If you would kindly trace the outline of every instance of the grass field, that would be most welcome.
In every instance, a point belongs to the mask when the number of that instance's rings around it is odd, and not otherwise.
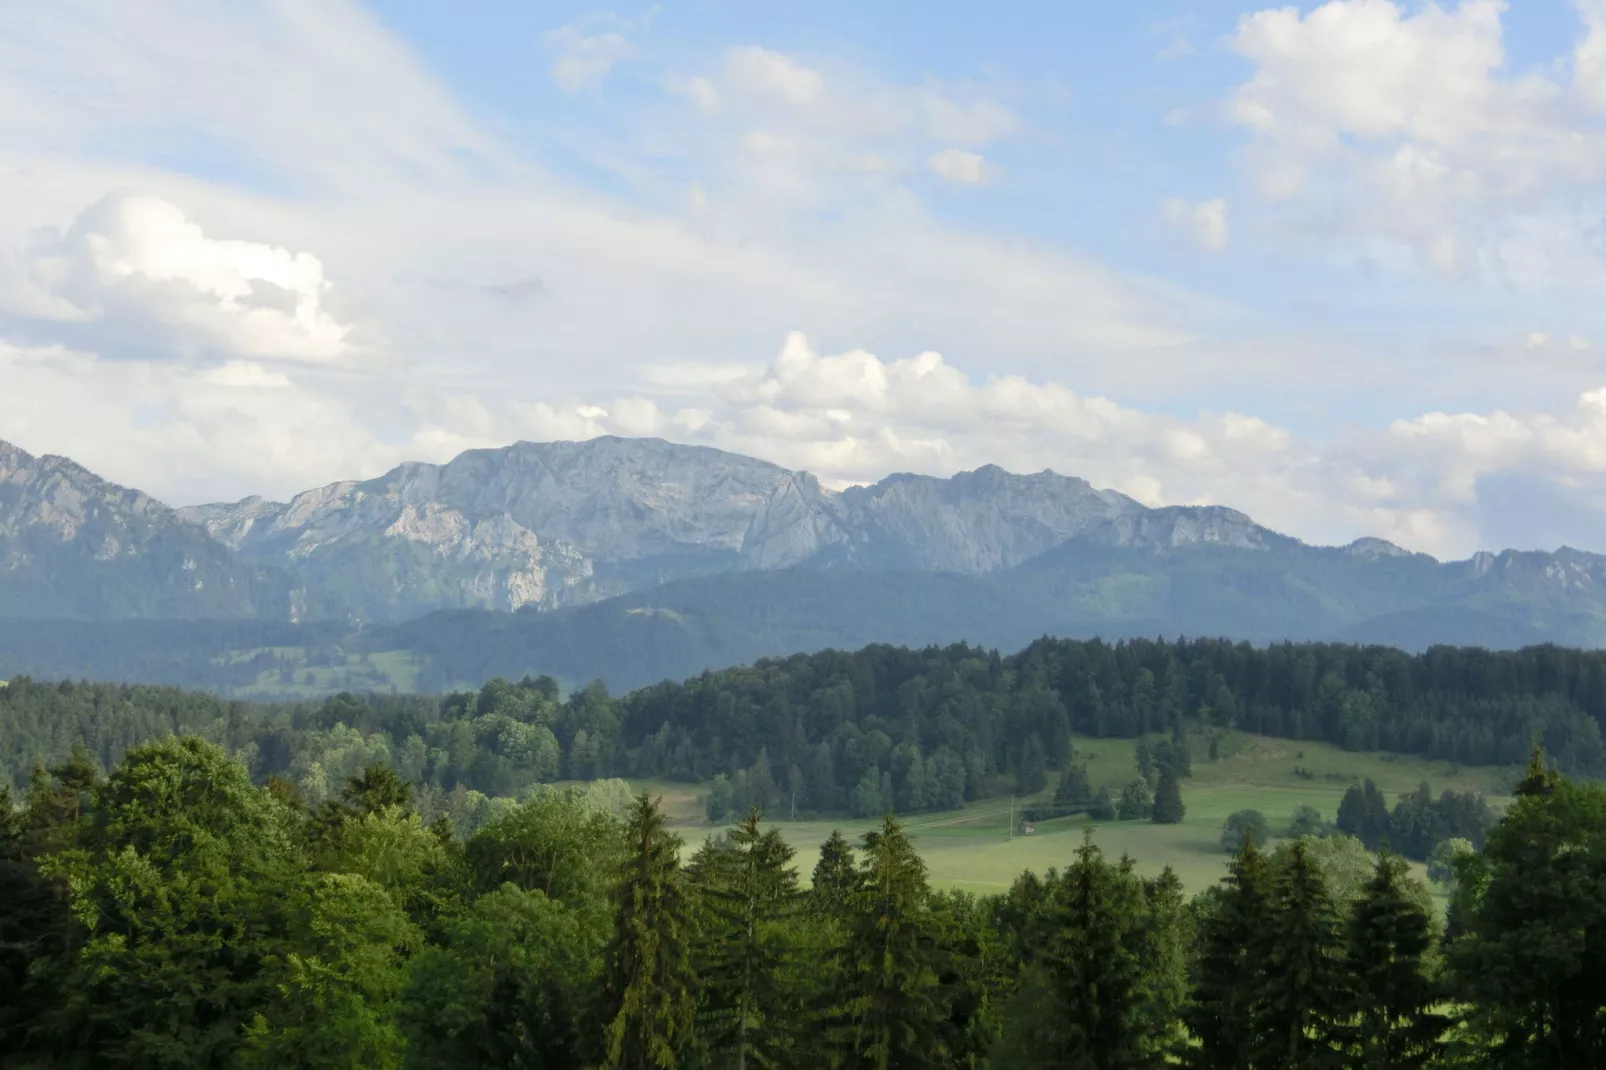
[[[1313,805],[1330,822],[1348,785],[1370,776],[1391,799],[1427,780],[1436,794],[1445,788],[1483,790],[1497,809],[1503,806],[1513,771],[1486,767],[1455,768],[1445,763],[1387,755],[1345,752],[1331,745],[1232,735],[1222,740],[1218,761],[1194,760],[1192,777],[1183,783],[1186,818],[1177,826],[1125,821],[1093,824],[1084,816],[1039,823],[1033,835],[1010,834],[1010,799],[995,798],[977,802],[960,811],[911,815],[905,822],[929,868],[932,884],[983,893],[1001,892],[1023,871],[1065,866],[1090,827],[1096,844],[1111,858],[1130,853],[1140,872],[1152,876],[1169,864],[1192,894],[1221,879],[1227,859],[1218,844],[1222,825],[1229,813],[1254,808],[1265,814],[1274,834],[1284,828],[1297,804]],[[1092,784],[1117,790],[1136,775],[1134,740],[1076,740],[1078,759],[1087,761]],[[693,851],[714,830],[703,821],[698,789],[690,785],[642,781],[631,786],[663,794],[666,807]],[[775,823],[798,853],[798,867],[806,879],[820,844],[837,827],[854,839],[877,822],[841,820]],[[1295,774],[1296,765],[1309,772],[1309,778]],[[1204,754],[1205,747],[1196,742],[1193,753]]]

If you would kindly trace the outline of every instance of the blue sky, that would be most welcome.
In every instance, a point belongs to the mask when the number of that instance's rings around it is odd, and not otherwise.
[[[627,8],[408,0],[262,0],[209,4],[61,0],[0,10],[0,436],[36,452],[57,451],[177,503],[296,490],[511,440],[645,433],[757,454],[845,485],[902,469],[945,474],[986,463],[1075,473],[1153,503],[1221,502],[1315,542],[1376,535],[1445,556],[1501,545],[1606,547],[1606,329],[1597,295],[1606,283],[1606,0],[1336,0],[1326,3],[1007,4],[673,3]]]

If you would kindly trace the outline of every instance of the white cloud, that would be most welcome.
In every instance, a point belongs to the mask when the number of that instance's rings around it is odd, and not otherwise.
[[[1586,114],[1606,73],[1602,4],[1597,0],[1580,4],[1587,31],[1574,57],[1575,83],[1568,85],[1545,70],[1509,71],[1501,20],[1508,6],[1500,0],[1465,0],[1452,8],[1429,4],[1411,10],[1390,0],[1332,0],[1305,14],[1292,7],[1260,11],[1241,19],[1232,46],[1256,68],[1228,103],[1228,116],[1252,136],[1247,161],[1262,193],[1317,221],[1331,237],[1378,237],[1407,247],[1435,272],[1512,275],[1511,246],[1522,242],[1521,232],[1549,213],[1578,211],[1572,196],[1589,193],[1606,174],[1606,136]],[[1552,263],[1538,267],[1542,277],[1569,273]]]
[[[878,176],[884,184],[894,183],[931,164],[934,153],[944,173],[972,183],[982,171],[959,155],[1021,132],[1025,123],[991,91],[973,86],[951,86],[933,81],[912,85],[889,83],[866,71],[835,64],[815,64],[786,53],[756,45],[728,48],[718,73],[691,77],[678,75],[665,82],[666,91],[691,98],[704,115],[722,117],[690,132],[695,146],[678,137],[674,148],[706,160],[734,162],[735,178],[772,209],[814,208],[836,189],[852,190],[862,201],[865,175]]]
[[[1493,530],[1508,540],[1514,532],[1489,523],[1500,481],[1547,487],[1583,512],[1606,516],[1606,390],[1585,392],[1570,413],[1428,413],[1375,430],[1354,428],[1332,442],[1316,442],[1249,414],[1205,411],[1190,418],[1144,411],[1050,381],[1003,375],[976,380],[931,351],[889,362],[861,349],[822,355],[801,335],[793,333],[768,365],[663,368],[650,378],[647,395],[606,403],[525,409],[530,428],[566,436],[651,433],[753,454],[816,472],[829,486],[872,481],[894,470],[943,475],[993,462],[1023,473],[1048,467],[1123,491],[1148,504],[1224,504],[1244,509],[1265,525],[1330,544],[1372,534],[1451,558],[1485,547]],[[675,409],[658,387],[690,380],[706,385],[712,405]],[[1555,545],[1556,531],[1540,522],[1518,532],[1525,545]]]
[[[826,91],[824,78],[820,72],[784,54],[757,46],[739,46],[727,52],[725,73],[727,81],[738,91],[775,101],[793,108],[807,108],[824,100]]]
[[[1196,248],[1215,253],[1224,251],[1229,241],[1228,207],[1226,199],[1218,198],[1198,203],[1191,203],[1179,198],[1170,198],[1162,206],[1162,220]]]
[[[607,78],[615,66],[636,56],[636,47],[622,34],[615,31],[588,33],[582,26],[570,24],[544,34],[544,42],[556,55],[548,73],[564,90],[572,92],[597,85]]]
[[[933,154],[927,162],[931,171],[945,181],[960,185],[984,185],[990,182],[994,175],[994,169],[982,155],[951,147]]]
[[[665,80],[665,87],[667,91],[688,97],[704,115],[712,115],[719,110],[721,99],[719,91],[712,79],[704,76],[673,76]]]
[[[1582,98],[1596,111],[1606,112],[1606,0],[1577,0],[1576,6],[1586,31],[1573,55],[1574,85]]]
[[[197,349],[233,356],[299,361],[330,361],[348,354],[348,326],[337,321],[326,308],[330,285],[316,256],[256,242],[210,238],[176,206],[156,196],[115,192],[84,211],[65,232],[42,231],[22,256],[20,288],[0,296],[22,310],[49,318],[101,325],[119,333],[128,327],[150,332],[179,351]]]
[[[102,475],[145,490],[173,504],[241,497],[241,487],[281,496],[357,472],[378,471],[413,448],[407,443],[383,445],[364,421],[364,399],[341,400],[321,384],[308,385],[246,361],[207,369],[147,360],[110,361],[62,347],[22,347],[0,342],[0,436],[34,453],[52,452],[67,455]]]

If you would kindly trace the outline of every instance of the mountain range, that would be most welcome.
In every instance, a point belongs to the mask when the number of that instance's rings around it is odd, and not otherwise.
[[[1384,643],[1414,650],[1439,642],[1507,647],[1547,641],[1591,647],[1606,643],[1606,557],[1578,551],[1484,553],[1447,563],[1370,538],[1341,547],[1312,546],[1270,530],[1229,507],[1146,507],[1128,497],[1052,471],[1017,476],[992,465],[944,479],[904,474],[834,492],[811,474],[705,447],[609,437],[468,451],[444,465],[406,463],[373,480],[332,483],[278,503],[257,498],[176,509],[102,479],[64,457],[36,457],[0,442],[0,621],[0,672],[34,671],[28,622],[54,620],[54,667],[73,667],[71,621],[83,622],[83,674],[95,675],[96,647],[157,621],[256,622],[344,635],[348,650],[406,651],[444,682],[526,670],[631,683],[825,646],[966,640],[1011,647],[1038,635],[1223,635],[1253,641],[1320,639]]]

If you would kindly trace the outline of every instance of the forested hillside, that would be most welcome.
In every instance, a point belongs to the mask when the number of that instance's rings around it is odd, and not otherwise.
[[[1330,884],[1312,840],[1298,839],[1268,855],[1248,836],[1219,884],[1188,902],[1171,870],[1145,879],[1086,840],[1056,871],[1022,874],[1002,896],[932,890],[916,842],[892,815],[854,844],[837,834],[802,858],[755,812],[683,863],[680,840],[648,794],[615,810],[567,792],[542,791],[463,838],[448,820],[423,823],[408,785],[383,765],[369,765],[317,804],[280,779],[259,787],[216,746],[192,736],[137,746],[105,777],[83,753],[32,778],[21,809],[0,796],[0,1062],[13,1067],[430,1068],[902,1070],[1388,1067],[1580,1068],[1603,1066],[1602,991],[1606,989],[1606,788],[1563,781],[1536,752],[1515,804],[1481,849],[1463,849],[1444,878],[1455,886],[1447,925],[1439,924],[1403,863],[1385,853],[1355,886]]]
[[[243,758],[253,777],[284,776],[316,800],[374,759],[391,763],[429,799],[467,792],[511,797],[532,784],[565,778],[664,777],[701,782],[721,774],[742,784],[741,800],[819,814],[937,808],[1037,784],[1072,760],[1071,736],[1118,737],[1164,734],[1196,748],[1224,729],[1483,765],[1517,765],[1537,738],[1569,772],[1606,773],[1600,730],[1606,719],[1606,654],[1541,647],[1512,653],[1440,648],[1415,657],[1387,648],[1291,644],[1263,648],[1217,641],[1103,643],[1044,639],[1009,657],[965,645],[917,650],[880,646],[774,660],[613,696],[598,684],[562,695],[553,680],[491,681],[478,690],[441,696],[344,694],[312,703],[252,704],[168,688],[14,680],[0,691],[0,758],[5,776],[20,790],[36,761],[58,762],[80,742],[107,768],[141,740],[172,733],[201,735]]]

